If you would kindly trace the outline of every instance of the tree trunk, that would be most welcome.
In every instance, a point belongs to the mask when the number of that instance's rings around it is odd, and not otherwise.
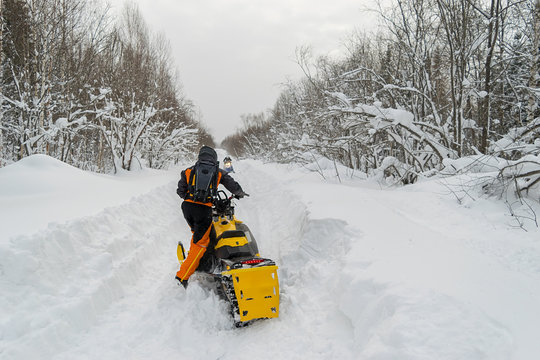
[[[538,82],[537,79],[539,55],[540,37],[540,0],[536,0],[535,5],[533,12],[533,39],[532,60],[530,70],[529,84],[528,85],[530,89],[536,88]],[[534,119],[536,110],[536,98],[531,90],[528,101],[527,114],[527,123],[531,123]]]
[[[490,15],[488,21],[488,51],[485,63],[485,70],[484,87],[485,95],[481,102],[481,106],[479,124],[482,130],[480,146],[480,151],[486,155],[488,148],[488,142],[490,122],[491,86],[492,78],[491,80],[492,60],[499,29],[500,4],[500,0],[491,0]]]
[[[3,0],[0,0],[0,167],[4,166],[3,161],[5,153],[4,148],[3,132],[2,128],[3,120],[3,100],[2,96],[3,78],[3,23],[4,25],[3,16]]]

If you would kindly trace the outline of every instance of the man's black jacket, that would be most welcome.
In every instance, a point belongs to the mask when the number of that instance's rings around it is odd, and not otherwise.
[[[241,196],[244,195],[244,192],[240,185],[225,171],[221,169],[219,169],[221,176],[220,184],[224,185],[226,189],[230,191],[232,194]],[[188,186],[187,179],[185,174],[185,170],[181,172],[181,178],[178,183],[177,193],[182,199],[186,198],[188,191]],[[189,168],[193,171],[194,167]]]

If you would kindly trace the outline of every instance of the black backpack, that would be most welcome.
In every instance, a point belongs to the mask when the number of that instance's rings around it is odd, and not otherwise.
[[[219,164],[203,160],[199,160],[192,169],[188,183],[189,198],[194,201],[204,203],[208,203],[212,202],[214,197],[216,194]]]

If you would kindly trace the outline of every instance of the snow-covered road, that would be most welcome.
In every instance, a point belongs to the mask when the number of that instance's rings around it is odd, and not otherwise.
[[[0,235],[0,359],[349,359],[514,359],[519,360],[536,359],[540,350],[537,339],[540,332],[540,231],[531,225],[528,232],[511,227],[504,205],[484,198],[459,205],[436,180],[397,190],[376,190],[370,183],[350,180],[347,184],[328,183],[313,173],[246,160],[235,164],[235,177],[252,196],[237,202],[236,215],[249,225],[257,239],[261,255],[274,259],[279,267],[281,299],[280,318],[258,322],[246,328],[234,329],[225,304],[203,283],[194,278],[186,291],[175,284],[177,240],[188,241],[190,234],[181,215],[179,198],[175,194],[177,171],[108,178],[83,172],[42,156],[15,167],[0,168],[0,190],[0,213],[0,225],[10,231]],[[94,193],[89,208],[79,206]],[[40,184],[29,200],[25,194]],[[41,220],[24,224],[24,218]],[[86,198],[81,199],[81,184]],[[71,186],[74,177],[78,186]]]

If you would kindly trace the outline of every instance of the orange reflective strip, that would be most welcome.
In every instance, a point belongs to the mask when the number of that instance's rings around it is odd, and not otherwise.
[[[194,265],[199,263],[200,259],[204,253],[206,249],[201,247],[193,260],[190,264],[184,275],[179,277],[182,280],[184,280],[190,277],[194,271],[195,270]],[[178,272],[181,272],[181,268],[180,271]],[[193,270],[193,271],[190,270],[194,269]]]
[[[207,206],[212,207],[212,203],[210,202],[207,203],[197,202],[191,199],[185,199],[183,200],[189,202],[193,203]]]
[[[217,186],[216,187],[220,184],[220,182],[222,175],[221,171],[218,170]]]
[[[191,168],[187,168],[185,171],[187,181],[188,185],[190,181],[193,180],[192,183],[193,186],[194,184],[195,178],[191,179]]]
[[[206,249],[199,246],[195,244],[191,244],[190,250],[186,259],[185,259],[176,275],[178,277],[182,280],[186,280],[193,274],[197,267],[199,263],[202,256],[203,256]]]

